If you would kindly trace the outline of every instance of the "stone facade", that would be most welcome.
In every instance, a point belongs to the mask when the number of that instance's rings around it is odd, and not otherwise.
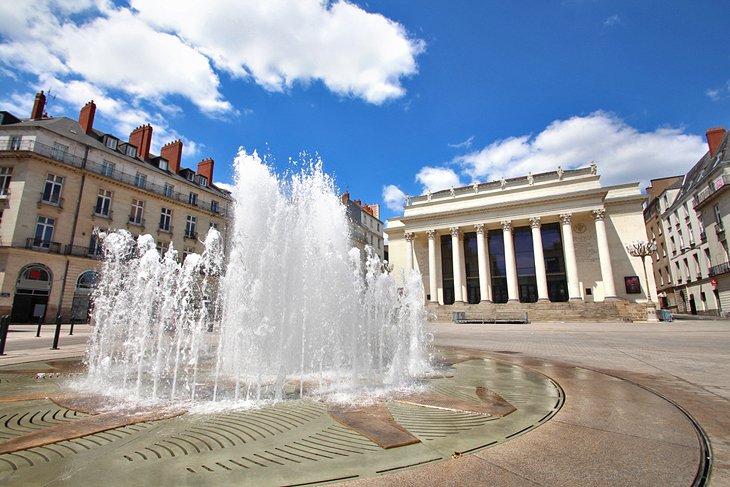
[[[578,319],[646,319],[656,299],[651,258],[646,259],[647,278],[640,258],[630,256],[624,247],[630,242],[647,239],[642,214],[643,197],[637,183],[602,188],[595,164],[587,168],[539,174],[458,188],[406,199],[403,216],[388,220],[388,228],[390,261],[397,273],[401,270],[416,269],[422,273],[426,299],[431,307],[442,307],[445,313],[455,309],[481,310],[489,313],[493,306],[524,306],[539,314],[533,319],[562,320],[567,309]],[[592,303],[620,303],[596,306]]]
[[[202,240],[211,226],[216,226],[225,236],[227,216],[231,205],[231,194],[212,185],[213,160],[203,160],[197,170],[179,169],[183,143],[178,140],[164,146],[161,157],[149,154],[153,127],[147,125],[134,129],[127,142],[93,129],[95,107],[92,101],[82,109],[78,122],[65,117],[54,118],[43,115],[43,95],[37,95],[31,119],[20,119],[6,112],[0,112],[0,284],[0,314],[11,314],[15,321],[29,321],[36,304],[44,305],[43,319],[51,322],[59,312],[64,320],[71,319],[74,302],[80,306],[76,318],[88,312],[89,280],[98,267],[100,251],[94,230],[126,229],[135,235],[146,233],[153,235],[161,251],[173,245],[181,259],[188,253],[203,251]],[[170,216],[163,221],[163,212]]]

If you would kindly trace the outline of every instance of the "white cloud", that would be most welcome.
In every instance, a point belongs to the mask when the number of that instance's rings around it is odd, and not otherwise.
[[[610,27],[623,24],[621,17],[617,14],[614,14],[606,19],[603,23],[604,28],[605,27]]]
[[[708,97],[714,101],[718,101],[721,97],[721,91],[718,89],[707,89],[705,93]]]
[[[357,96],[376,104],[401,96],[406,92],[399,82],[402,77],[415,74],[417,70],[415,58],[424,48],[424,42],[409,37],[403,26],[377,14],[368,13],[359,7],[346,1],[298,0],[222,0],[207,3],[203,10],[196,0],[178,0],[172,9],[166,0],[132,0],[131,5],[147,23],[166,31],[175,32],[187,43],[206,55],[217,67],[235,77],[251,78],[270,91],[283,91],[297,82],[305,84],[313,80],[320,80],[333,92],[343,95]]]
[[[425,166],[416,174],[416,180],[422,184],[424,192],[429,191],[433,192],[454,187],[462,186],[459,176],[452,169],[444,167],[435,167]]]
[[[396,212],[402,212],[404,204],[405,193],[396,186],[391,184],[383,187],[382,194],[382,198],[384,203],[389,210]]]
[[[474,136],[471,136],[467,139],[459,143],[453,144],[448,144],[449,147],[460,149],[467,148],[467,149],[471,147],[473,143],[474,139]]]
[[[640,132],[613,115],[603,112],[596,112],[586,116],[554,121],[544,130],[535,136],[513,137],[496,141],[481,150],[457,157],[453,162],[459,164],[464,174],[475,180],[489,181],[498,179],[502,176],[509,177],[556,170],[559,165],[566,169],[585,166],[593,160],[597,161],[603,184],[615,184],[639,181],[645,186],[651,178],[669,175],[684,174],[702,155],[707,149],[704,139],[700,136],[685,134],[681,129],[669,128],[660,128],[650,132]]]

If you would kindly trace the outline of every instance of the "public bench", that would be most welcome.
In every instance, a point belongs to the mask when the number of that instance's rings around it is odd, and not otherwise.
[[[476,312],[468,312],[462,311],[452,312],[452,319],[454,323],[461,324],[529,324],[527,311],[496,310],[494,313]]]

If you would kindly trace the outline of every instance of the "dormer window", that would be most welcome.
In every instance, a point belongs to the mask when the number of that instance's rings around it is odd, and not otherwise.
[[[190,171],[186,171],[185,174],[186,179],[187,179],[190,181],[194,181],[194,173]]]
[[[161,159],[163,158],[159,159],[159,169],[166,171],[168,170],[168,161],[165,159]]]
[[[137,155],[137,149],[136,147],[132,145],[128,145],[126,149],[126,155],[127,155],[131,157],[136,157]]]
[[[106,147],[107,147],[113,150],[116,150],[118,145],[118,139],[108,136],[107,135],[105,142]]]
[[[208,178],[202,175],[198,175],[197,178],[197,183],[202,186],[207,186],[208,184]]]

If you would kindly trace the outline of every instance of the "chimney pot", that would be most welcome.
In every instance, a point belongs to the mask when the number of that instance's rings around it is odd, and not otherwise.
[[[93,124],[95,115],[96,107],[93,100],[89,102],[81,109],[79,117],[79,123],[86,134],[90,134],[93,128]]]
[[[46,98],[44,93],[42,89],[40,92],[35,95],[34,103],[31,114],[31,119],[36,120],[43,118],[44,110]]]
[[[150,151],[152,134],[153,129],[150,124],[138,126],[130,135],[129,138],[129,143],[137,147],[137,154],[140,159],[144,160],[148,160]]]
[[[207,185],[212,186],[213,173],[214,165],[214,160],[211,158],[207,158],[198,163],[197,170],[197,174],[207,177]]]
[[[725,127],[714,127],[716,128],[711,128],[706,131],[706,137],[708,144],[710,156],[714,156],[726,132]]]
[[[172,142],[170,142],[164,145],[161,150],[161,156],[168,161],[168,169],[176,175],[179,171],[183,146],[182,141],[179,139]]]

